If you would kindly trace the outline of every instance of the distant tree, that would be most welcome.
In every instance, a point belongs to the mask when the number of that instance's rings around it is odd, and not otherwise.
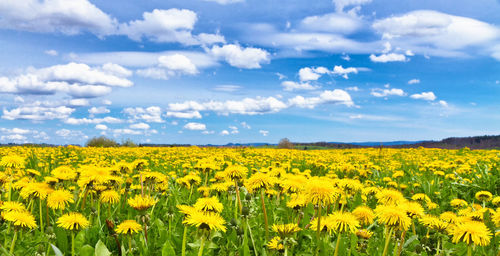
[[[126,147],[137,147],[137,144],[129,138],[127,139],[123,141],[122,140],[121,146]]]
[[[278,148],[283,149],[293,149],[294,147],[293,142],[292,144],[288,138],[284,138],[280,140],[277,146]]]
[[[87,147],[115,147],[120,145],[114,140],[103,136],[99,136],[101,137],[94,137],[88,140],[86,144]]]

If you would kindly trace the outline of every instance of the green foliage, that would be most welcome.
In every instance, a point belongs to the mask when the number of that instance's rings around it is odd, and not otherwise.
[[[116,147],[120,145],[114,140],[103,136],[99,136],[101,137],[96,137],[92,138],[86,142],[86,146],[89,147]]]

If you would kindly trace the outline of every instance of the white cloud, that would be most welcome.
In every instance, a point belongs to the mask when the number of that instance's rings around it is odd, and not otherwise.
[[[327,32],[332,33],[350,34],[356,31],[362,27],[362,21],[358,18],[354,16],[342,13],[330,13],[325,15],[313,16],[309,16],[303,19],[300,24],[300,29],[307,31]]]
[[[437,98],[433,92],[423,92],[419,94],[414,94],[410,96],[411,98],[416,99],[420,99],[429,101],[433,101]]]
[[[27,137],[23,135],[17,134],[13,134],[11,135],[4,135],[0,136],[0,140],[3,141],[9,141],[25,143],[27,142]]]
[[[443,100],[439,100],[438,103],[440,105],[444,107],[448,107],[448,103],[447,102]]]
[[[238,134],[239,132],[238,127],[234,126],[229,126],[229,129],[232,131],[229,133],[234,134]]]
[[[211,131],[206,130],[201,132],[203,133],[201,134],[207,135],[216,133],[214,132],[216,131]]]
[[[129,127],[129,128],[134,129],[140,129],[145,130],[150,129],[150,125],[149,125],[146,123],[137,123],[135,124],[131,124]]]
[[[189,111],[183,112],[171,111],[167,111],[166,116],[169,117],[180,118],[187,119],[191,119],[195,118],[198,119],[202,118],[201,113],[200,115],[199,111]]]
[[[330,70],[325,67],[318,67],[308,68],[310,67],[301,68],[299,71],[299,77],[301,81],[307,81],[318,80],[323,74],[336,75],[341,76],[346,79],[348,79],[348,75],[351,73],[357,74],[359,70],[358,68],[350,67],[345,68],[341,65],[337,65],[332,69],[334,70]]]
[[[110,74],[120,77],[127,77],[132,75],[132,71],[129,70],[117,64],[112,63],[108,62],[109,63],[105,63],[102,67],[102,70],[107,73]]]
[[[242,86],[236,85],[217,85],[214,89],[215,91],[230,92],[234,92],[239,90],[242,89]]]
[[[88,138],[82,131],[78,130],[60,129],[55,132],[56,135],[62,137],[66,139],[71,138],[84,138],[84,139]]]
[[[21,106],[21,107],[10,109],[12,110],[3,109],[3,114],[1,118],[9,120],[29,120],[38,121],[58,119],[65,119],[75,111],[75,109],[64,106],[53,107],[33,106]]]
[[[156,106],[150,106],[152,107],[144,108],[140,107],[132,108],[126,108],[122,111],[126,114],[129,115],[132,120],[142,120],[146,122],[151,122],[160,123],[164,122],[162,118],[161,117],[161,108]]]
[[[31,130],[19,128],[14,128],[10,129],[6,128],[0,128],[0,132],[4,133],[13,134],[27,134],[32,132]]]
[[[408,60],[404,54],[392,53],[385,53],[378,56],[371,54],[369,57],[372,62],[380,62],[384,63],[389,62],[403,62]]]
[[[55,50],[51,49],[52,50],[46,50],[44,53],[51,56],[57,56],[58,54],[59,53]]]
[[[183,103],[173,103],[169,104],[169,110],[172,111],[184,112],[189,111],[213,111],[219,114],[225,115],[232,114],[237,114],[252,115],[277,112],[288,107],[287,105],[281,101],[273,97],[269,97],[265,98],[261,97],[255,98],[245,98],[241,100],[215,101],[211,101],[200,103],[193,101],[187,101]]]
[[[335,89],[331,91],[327,90],[323,91],[318,97],[309,97],[297,96],[288,100],[289,106],[294,106],[302,108],[307,108],[311,109],[321,104],[343,104],[349,106],[353,106],[354,104],[350,96],[346,91],[339,89]]]
[[[73,118],[71,117],[64,120],[64,123],[72,125],[92,124],[110,123],[111,124],[121,123],[125,122],[121,119],[115,117],[107,116],[109,117],[99,118]]]
[[[105,114],[110,113],[110,110],[103,106],[99,107],[93,107],[88,110],[88,112],[92,115],[101,114]]]
[[[268,136],[269,132],[270,131],[264,130],[259,130],[259,133],[263,136]]]
[[[68,103],[70,106],[77,107],[81,107],[90,105],[90,102],[86,99],[72,99],[68,101]]]
[[[244,0],[205,0],[203,1],[213,2],[223,5],[231,4],[236,3],[240,3],[246,1]]]
[[[161,68],[151,67],[153,68],[149,68],[136,70],[136,73],[141,76],[154,79],[163,80],[167,80],[169,77],[166,70]]]
[[[416,84],[420,83],[420,80],[418,79],[412,79],[408,81],[408,84]]]
[[[220,135],[225,136],[225,135],[229,135],[231,133],[227,130],[224,130],[220,132]]]
[[[357,7],[364,4],[371,3],[372,0],[333,0],[333,2],[335,5],[336,12],[340,13],[344,12],[345,7],[355,5],[353,6],[357,6]]]
[[[183,55],[179,54],[174,54],[172,55],[162,56],[158,58],[159,64],[159,66],[175,72],[176,71],[186,74],[197,74],[198,72],[197,68],[196,67],[191,61],[189,58]]]
[[[259,48],[255,48],[251,47],[243,48],[239,45],[233,44],[226,44],[221,47],[216,45],[212,47],[209,51],[214,57],[219,59],[223,59],[227,62],[232,66],[240,68],[251,69],[261,68],[261,64],[270,63],[269,53],[265,50]]]
[[[315,86],[310,84],[311,83],[302,83],[304,82],[299,83],[292,81],[283,81],[281,84],[281,85],[285,91],[307,90],[314,90],[319,88],[319,86]]]
[[[105,99],[101,101],[102,104],[107,105],[111,105],[112,103],[112,101]]]
[[[129,87],[134,84],[123,76],[123,74],[117,75],[110,72],[109,68],[101,67],[91,67],[85,64],[71,62],[71,63],[63,65],[56,65],[40,69],[29,68],[26,74],[19,75],[11,78],[5,77],[0,77],[0,92],[6,93],[29,94],[54,94],[58,92],[62,92],[78,98],[86,98],[102,96],[111,92],[111,86],[125,87]],[[115,68],[121,67],[114,64]]]
[[[281,73],[278,72],[274,73],[278,76],[279,80],[282,80],[287,78],[287,76]]]
[[[100,36],[112,34],[116,29],[117,21],[109,16],[87,0],[74,0],[70,1],[60,0],[47,0],[43,1],[35,0],[2,0],[0,3],[0,27],[4,28],[11,29],[42,33],[58,32],[70,35],[78,34],[82,31],[88,31]]]
[[[240,124],[243,128],[250,129],[251,129],[251,126],[245,122],[241,122]]]
[[[475,19],[447,14],[436,11],[428,10],[417,10],[400,15],[378,20],[373,23],[373,28],[386,39],[392,39],[394,43],[409,48],[424,51],[434,50],[438,53],[445,54],[457,54],[454,50],[459,50],[471,46],[486,46],[499,38],[500,34],[500,30],[495,26]]]
[[[106,125],[102,124],[97,124],[95,127],[95,129],[99,130],[103,130],[103,131],[108,129],[108,127]]]
[[[152,41],[166,43],[166,42],[179,43],[186,45],[193,45],[206,44],[221,43],[225,42],[223,36],[216,34],[211,34],[203,33],[199,35],[193,35],[192,31],[198,19],[197,14],[191,10],[171,8],[166,10],[160,9],[155,9],[151,12],[144,12],[141,20],[135,20],[120,25],[117,33],[128,36],[131,40],[140,41],[144,38],[147,38]]]
[[[125,129],[116,129],[112,130],[115,136],[124,135],[142,135],[143,133],[142,131],[129,129],[127,128],[123,128]]]
[[[201,123],[190,122],[190,123],[185,124],[183,128],[189,130],[206,130],[206,125]]]
[[[356,92],[361,90],[356,86],[352,86],[354,87],[347,87],[346,90],[349,91],[353,91]]]
[[[377,97],[396,96],[404,96],[407,94],[401,89],[396,88],[388,89],[384,89],[376,88],[371,90],[371,95]]]

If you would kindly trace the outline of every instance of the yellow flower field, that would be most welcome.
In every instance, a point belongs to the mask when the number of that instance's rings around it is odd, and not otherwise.
[[[393,149],[383,148],[301,151],[280,149],[182,147],[174,148],[88,148],[68,146],[64,147],[0,147],[1,219],[0,250],[3,255],[286,255],[499,255],[500,227],[500,150]]]

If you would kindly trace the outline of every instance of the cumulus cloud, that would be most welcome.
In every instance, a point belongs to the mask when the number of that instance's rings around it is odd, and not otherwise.
[[[47,0],[43,1],[35,0],[26,0],[22,1],[14,0],[4,0],[0,2],[0,28],[20,30],[41,33],[47,33],[56,32],[71,35],[77,34],[83,31],[88,31],[99,36],[109,35],[116,31],[117,21],[102,11],[93,4],[87,0],[74,0],[70,1],[58,0]]]
[[[305,67],[300,69],[299,72],[299,79],[302,81],[313,81],[318,80],[321,76],[325,74],[342,76],[343,78],[348,79],[348,75],[352,73],[357,74],[359,70],[358,68],[350,67],[345,68],[341,65],[337,65],[335,66],[334,66],[333,70],[329,70],[328,68],[320,66],[321,67]]]
[[[56,50],[52,49],[50,50],[46,50],[44,53],[51,56],[57,56],[58,54],[58,52]]]
[[[245,98],[241,100],[215,101],[211,101],[199,103],[195,101],[187,101],[183,103],[173,103],[169,104],[169,110],[172,111],[182,112],[191,111],[213,111],[219,114],[225,115],[232,114],[237,114],[252,115],[277,112],[288,107],[285,103],[273,97],[258,97],[256,98]]]
[[[302,82],[300,83],[292,81],[283,81],[281,84],[281,85],[285,91],[307,90],[314,90],[319,88],[319,86],[315,86],[310,84],[311,83],[306,83]]]
[[[58,92],[62,92],[77,98],[88,98],[101,96],[111,92],[111,87],[129,87],[133,85],[131,81],[125,78],[131,73],[125,73],[126,69],[116,64],[109,64],[99,67],[91,67],[85,64],[71,62],[64,65],[56,65],[39,69],[29,68],[26,73],[12,77],[0,77],[0,92],[6,93],[27,94],[54,94]],[[121,69],[122,73],[117,73],[117,68]]]
[[[110,123],[111,124],[123,123],[124,121],[121,119],[115,117],[107,116],[109,117],[97,118],[76,118],[70,117],[64,120],[64,123],[72,125],[92,124]]]
[[[68,101],[69,106],[75,107],[79,107],[88,106],[90,103],[88,99],[83,99],[84,98],[80,99],[72,99]]]
[[[206,125],[201,123],[191,122],[189,123],[188,123],[182,128],[189,130],[206,130]]]
[[[217,91],[226,92],[234,92],[239,90],[242,89],[242,86],[236,85],[216,85],[213,90]]]
[[[231,133],[227,130],[222,130],[220,133],[220,135],[225,136],[225,135],[229,135]]]
[[[475,19],[447,14],[436,11],[428,10],[419,10],[378,20],[373,23],[373,27],[383,38],[391,40],[396,44],[404,48],[408,48],[423,52],[430,52],[437,55],[450,56],[464,54],[459,51],[472,46],[483,47],[483,51],[488,49],[500,36],[500,30],[495,26]]]
[[[240,124],[243,128],[250,129],[251,129],[251,127],[248,123],[244,122],[241,122]]]
[[[384,89],[376,88],[371,90],[371,95],[377,97],[396,96],[404,96],[407,94],[401,89],[396,88],[388,89]]]
[[[408,81],[408,84],[416,84],[420,83],[420,80],[418,79],[412,79]]]
[[[377,56],[373,54],[372,53],[369,57],[372,62],[380,62],[384,63],[389,62],[403,62],[408,60],[404,54],[392,53],[385,53]]]
[[[433,92],[423,92],[419,94],[414,94],[410,96],[410,97],[414,99],[418,99],[430,101],[434,101],[437,98]]]
[[[355,8],[361,6],[361,5],[371,3],[372,0],[333,0],[333,2],[335,5],[336,12],[340,13],[344,12],[345,7],[352,6],[353,6],[354,4]]]
[[[101,114],[105,114],[110,113],[110,110],[103,106],[99,107],[93,107],[88,110],[88,112],[92,115]]]
[[[164,122],[161,116],[161,108],[156,106],[150,106],[152,107],[144,108],[140,107],[130,108],[125,108],[122,112],[126,114],[133,120],[131,121],[136,121],[141,120],[147,122],[160,123]]]
[[[259,133],[263,136],[268,136],[269,132],[270,131],[264,130],[259,130]]]
[[[78,130],[60,129],[55,132],[56,135],[62,137],[66,139],[73,138],[82,138],[86,139],[89,137],[82,132],[83,131]]]
[[[38,121],[60,119],[65,119],[69,117],[75,110],[75,109],[64,106],[53,107],[35,106],[23,106],[15,108],[9,110],[7,109],[3,109],[3,113],[2,118],[9,120],[29,120]]]
[[[145,130],[150,129],[150,125],[149,125],[146,123],[137,123],[135,124],[131,124],[129,127],[129,128],[134,129],[140,129]]]
[[[176,53],[168,55],[163,55],[158,57],[158,61],[156,66],[151,67],[144,69],[140,69],[135,72],[141,76],[156,79],[161,79],[166,80],[172,77],[185,74],[190,75],[194,75],[199,73],[199,72],[196,66],[191,60],[191,59],[182,54]]]
[[[0,141],[9,141],[23,143],[27,143],[27,139],[29,139],[25,136],[20,134],[12,134],[10,135],[4,135],[0,136]]]
[[[248,69],[252,69],[261,68],[261,64],[269,63],[270,59],[269,53],[265,50],[259,48],[255,48],[251,47],[244,48],[239,45],[235,44],[227,44],[222,46],[214,45],[208,52],[218,59],[223,59],[227,62],[232,66],[240,68]]]
[[[354,32],[361,28],[363,23],[360,19],[355,16],[350,15],[342,13],[329,13],[329,14],[314,16],[309,16],[303,19],[300,23],[299,29],[306,31],[323,32],[334,33],[349,34]]]
[[[215,34],[201,34],[197,36],[192,35],[192,31],[197,21],[197,14],[190,10],[173,8],[168,10],[159,9],[155,9],[151,12],[144,12],[142,19],[131,21],[127,23],[120,24],[117,34],[127,35],[131,40],[140,41],[144,38],[157,42],[173,42],[180,43],[184,45],[194,45],[203,44],[224,43],[225,41],[221,35]]]
[[[312,109],[321,104],[343,104],[347,106],[353,106],[354,104],[350,96],[346,91],[339,89],[332,90],[326,90],[321,93],[318,97],[304,97],[299,95],[292,98],[288,100],[288,106],[294,106],[302,108],[307,108]]]
[[[108,129],[109,128],[105,125],[103,124],[97,124],[95,127],[95,129],[99,130],[103,130],[104,131]]]
[[[199,111],[187,111],[183,112],[173,111],[167,111],[166,114],[167,117],[181,118],[186,119],[194,119],[194,118],[198,119],[202,118],[201,113],[200,115]]]

